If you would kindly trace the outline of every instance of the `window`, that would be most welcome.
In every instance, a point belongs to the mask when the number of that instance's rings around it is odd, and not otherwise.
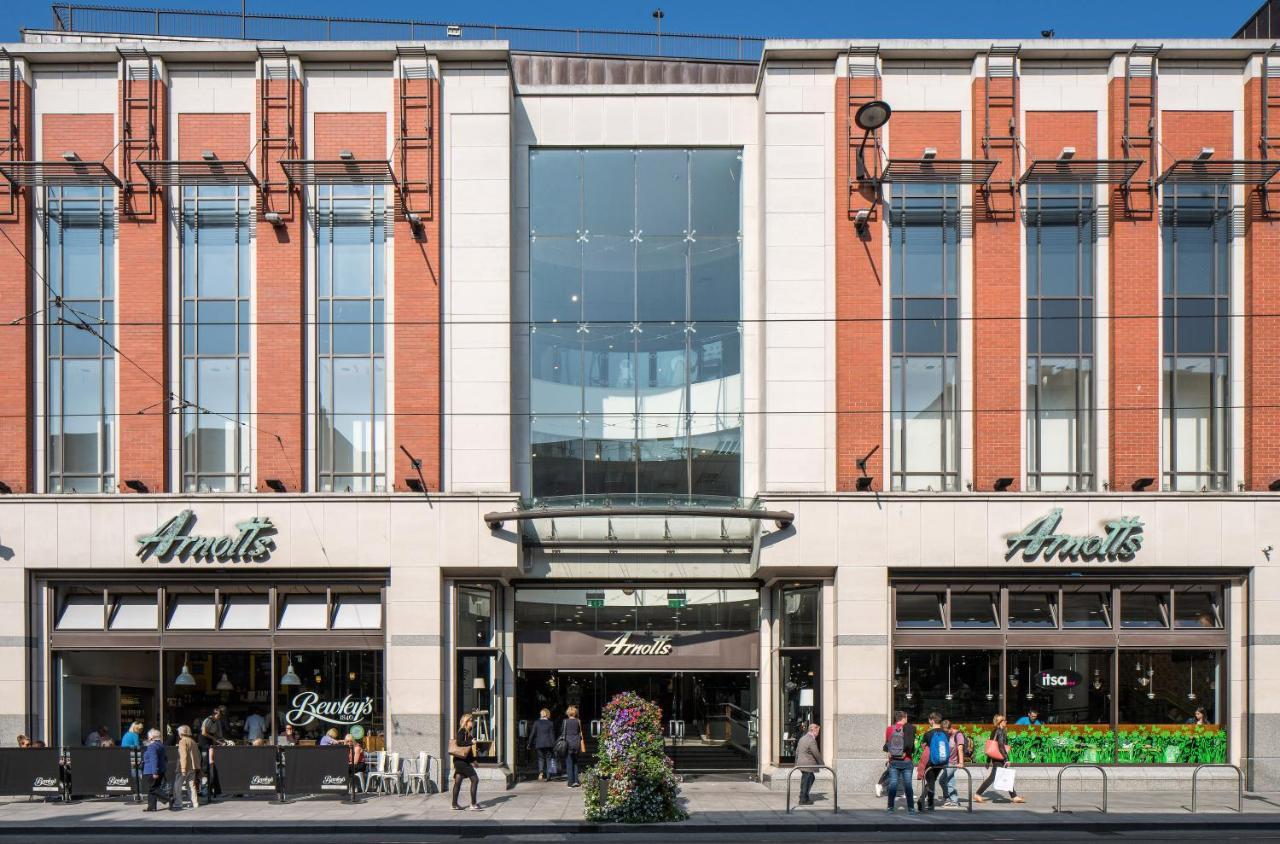
[[[1169,592],[1167,587],[1151,586],[1153,587],[1131,587],[1124,589],[1120,597],[1121,607],[1121,628],[1166,628],[1170,625],[1168,608]]]
[[[471,647],[494,645],[494,625],[493,588],[488,586],[459,586],[458,591],[457,639],[459,645]]]
[[[335,594],[333,598],[334,604],[332,629],[379,629],[382,624],[382,606],[380,594]]]
[[[817,584],[810,586],[784,589],[783,593],[782,622],[782,639],[781,643],[783,647],[801,646],[815,647],[819,645],[819,604],[821,597],[821,587]]]
[[[1064,587],[1062,596],[1063,604],[1063,626],[1069,628],[1094,628],[1103,629],[1111,627],[1111,591],[1109,587],[1080,586],[1082,587]]]
[[[1222,594],[1220,588],[1215,586],[1193,586],[1176,588],[1174,595],[1174,623],[1177,628],[1213,629],[1222,627],[1221,600]]]
[[[1220,763],[1226,761],[1226,731],[1218,722],[1223,716],[1225,685],[1222,681],[1223,653],[1215,650],[1140,650],[1120,653],[1118,699],[1120,729],[1117,738],[1117,762],[1136,764],[1185,764]]]
[[[1164,274],[1163,325],[1164,343],[1163,458],[1165,487],[1172,490],[1226,489],[1228,485],[1230,256],[1231,236],[1231,190],[1228,184],[1180,186],[1177,182],[1166,185],[1163,221]]]
[[[652,494],[738,496],[741,491],[741,152],[735,149],[537,149],[530,152],[530,411],[532,492],[534,496]]]
[[[1032,727],[1030,713],[1034,711],[1040,724],[1086,724],[1111,725],[1111,705],[1112,651],[1036,650],[1010,650],[1006,657],[1009,670],[1007,714],[1010,725]],[[1085,733],[1078,739],[1080,747],[1071,749],[1071,758],[1052,758],[1048,755],[1032,761],[1055,763],[1082,761],[1110,761],[1110,735],[1096,736],[1101,742],[1090,742],[1093,734]],[[1050,747],[1038,752],[1052,754],[1057,750]],[[1091,755],[1093,759],[1083,760],[1083,755]]]
[[[155,630],[158,625],[157,594],[137,594],[135,595],[118,595],[113,597],[112,608],[107,627],[113,630]]]
[[[52,492],[107,492],[115,490],[115,362],[112,347],[115,341],[115,223],[114,190],[107,187],[48,187],[46,195],[46,277],[49,289],[45,307],[47,440],[46,445],[47,489]]]
[[[213,630],[215,626],[215,611],[214,596],[210,594],[169,594],[168,599],[169,607],[168,611],[167,628],[173,630]]]
[[[816,583],[795,583],[781,586],[776,593],[781,630],[778,667],[781,684],[779,692],[779,757],[782,762],[794,762],[796,743],[812,723],[821,719],[821,688],[820,609],[822,592],[821,585]]]
[[[896,589],[895,614],[897,628],[944,628],[944,613],[945,593],[941,591],[928,591],[926,587],[919,591],[914,587],[900,586]]]
[[[951,590],[949,618],[951,628],[993,628],[999,626],[998,591],[983,587],[956,587]]]
[[[378,491],[386,488],[386,370],[384,344],[386,239],[382,186],[323,185],[318,188],[316,270],[317,288],[317,379],[318,403],[317,463],[320,491]]]
[[[958,188],[953,185],[895,185],[889,208],[891,259],[891,288],[890,432],[891,486],[894,490],[955,490],[958,486],[958,334],[959,211]]]
[[[484,762],[498,762],[502,741],[498,734],[504,718],[503,672],[496,640],[500,594],[497,585],[485,583],[459,584],[455,587],[455,610],[454,627],[456,640],[455,655],[454,696],[455,714],[449,726],[455,731],[460,717],[468,712],[472,715],[477,759]]]
[[[280,614],[278,629],[319,630],[326,629],[327,595],[322,594],[298,594],[282,595]]]
[[[1092,183],[1029,185],[1027,216],[1027,427],[1028,489],[1043,491],[1089,490],[1093,488],[1093,278],[1095,231],[1094,187]]]
[[[1000,679],[1000,651],[979,650],[912,651],[899,649],[894,651],[893,690],[893,709],[907,712],[921,735],[927,727],[921,727],[930,712],[937,711],[954,723],[989,723],[991,713],[999,707]],[[980,743],[983,736],[969,735]]]
[[[228,630],[264,630],[270,628],[270,615],[269,596],[265,594],[233,594],[223,596],[222,617],[219,629]]]
[[[104,611],[104,600],[101,590],[89,593],[71,593],[63,595],[54,629],[63,630],[99,630],[103,629]]]
[[[251,232],[253,224],[248,187],[209,186],[183,188],[180,239],[181,261],[182,333],[181,337],[182,455],[183,489],[188,492],[246,491],[250,489],[250,336]]]
[[[1033,587],[1024,587],[1010,586],[1008,592],[1008,608],[1009,626],[1013,628],[1057,628],[1057,590],[1047,591]]]

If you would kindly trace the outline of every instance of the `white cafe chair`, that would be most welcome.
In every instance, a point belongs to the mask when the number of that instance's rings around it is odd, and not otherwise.
[[[366,771],[356,773],[357,787],[362,793],[368,793],[380,785],[380,776],[385,771],[386,755],[384,751],[369,751],[367,755]]]
[[[384,753],[384,762],[382,770],[376,775],[379,781],[379,786],[384,793],[402,793],[403,775],[401,768],[401,760],[399,752]]]
[[[420,751],[414,760],[412,768],[404,774],[405,793],[428,793],[429,757],[425,751]]]

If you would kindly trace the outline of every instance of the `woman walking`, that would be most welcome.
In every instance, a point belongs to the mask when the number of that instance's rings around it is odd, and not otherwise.
[[[449,754],[453,757],[454,775],[451,795],[453,809],[461,810],[465,807],[459,806],[458,799],[462,781],[466,779],[470,781],[470,810],[480,810],[481,808],[477,801],[478,775],[471,763],[475,753],[472,727],[473,721],[472,715],[466,714],[461,717],[458,731],[449,748]]]
[[[569,706],[566,710],[566,716],[562,724],[561,737],[565,744],[565,763],[567,779],[567,787],[576,788],[580,786],[578,778],[578,753],[585,753],[585,739],[582,729],[581,722],[578,717],[579,711],[576,706]]]
[[[1009,766],[1009,749],[1007,733],[1007,722],[1004,714],[998,714],[993,717],[993,727],[985,748],[988,759],[989,770],[988,774],[974,796],[974,802],[980,803],[988,802],[982,795],[992,786],[998,769]],[[1008,793],[1012,803],[1025,803],[1024,798],[1020,797],[1013,788]]]

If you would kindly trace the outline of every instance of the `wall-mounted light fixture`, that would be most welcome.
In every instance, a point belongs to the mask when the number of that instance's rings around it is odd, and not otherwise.
[[[1014,480],[1012,477],[1000,477],[995,480],[993,487],[995,491],[1003,492],[1008,490],[1011,486]]]
[[[1144,491],[1155,483],[1155,479],[1151,477],[1142,477],[1134,480],[1132,484],[1132,490],[1136,492]]]
[[[275,478],[268,478],[263,481],[267,487],[274,492],[281,493],[286,492],[287,490],[286,486],[282,480]]]

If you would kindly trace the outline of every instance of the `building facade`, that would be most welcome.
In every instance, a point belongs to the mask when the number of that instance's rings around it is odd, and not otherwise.
[[[782,779],[806,724],[816,720],[842,788],[864,788],[880,773],[882,730],[896,708],[919,720],[935,709],[981,737],[995,712],[1044,722],[1014,729],[1014,760],[1035,772],[1073,761],[1172,778],[1203,762],[1240,764],[1258,790],[1280,783],[1280,759],[1266,738],[1280,726],[1280,623],[1271,613],[1280,562],[1280,361],[1270,339],[1280,327],[1280,229],[1267,81],[1278,67],[1265,41],[768,42],[759,63],[519,53],[502,41],[270,43],[34,32],[6,48],[8,134],[0,177],[0,576],[9,611],[0,616],[0,736],[23,732],[69,746],[138,718],[168,731],[226,705],[233,739],[256,711],[273,737],[291,723],[307,738],[336,725],[375,746],[442,756],[452,724],[472,713],[489,776],[526,775],[528,722],[576,704],[594,737],[604,702],[632,689],[662,705],[669,752],[681,772]]]

